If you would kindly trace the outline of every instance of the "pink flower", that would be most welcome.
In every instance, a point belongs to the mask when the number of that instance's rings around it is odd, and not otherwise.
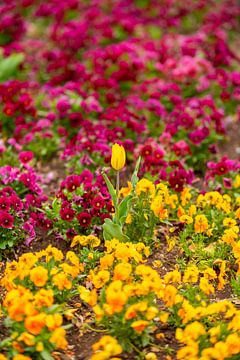
[[[34,155],[33,152],[29,151],[24,151],[18,154],[20,155],[18,157],[21,162],[21,163],[25,164],[29,162],[33,159]]]

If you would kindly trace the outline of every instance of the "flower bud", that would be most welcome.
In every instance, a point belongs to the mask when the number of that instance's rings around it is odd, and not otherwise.
[[[120,170],[124,167],[126,159],[126,156],[124,147],[116,143],[112,146],[112,147],[111,166],[114,167],[112,168],[118,171]]]

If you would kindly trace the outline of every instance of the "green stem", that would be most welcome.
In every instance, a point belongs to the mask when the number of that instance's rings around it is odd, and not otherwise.
[[[116,176],[116,199],[117,197],[116,202],[115,215],[115,219],[116,223],[118,223],[119,211],[118,206],[119,208],[119,184],[120,182],[119,171],[117,171]]]
[[[119,198],[118,200],[119,194],[119,186],[120,180],[119,171],[117,171],[116,176],[116,188],[117,202],[118,202]]]
[[[138,354],[143,355],[143,352],[138,349],[133,343],[130,343],[132,347]]]
[[[150,346],[155,347],[158,349],[163,350],[165,350],[165,348],[161,346],[157,345],[153,343],[149,343]]]
[[[99,333],[104,333],[108,331],[109,330],[104,329],[100,330],[102,329],[96,329],[85,323],[84,326],[86,328],[92,331]]]

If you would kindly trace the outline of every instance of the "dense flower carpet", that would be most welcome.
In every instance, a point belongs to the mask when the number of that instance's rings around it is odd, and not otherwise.
[[[140,359],[153,360],[240,360],[240,354],[240,113],[240,3],[236,0],[48,0],[0,0],[0,319],[0,360],[77,360]]]

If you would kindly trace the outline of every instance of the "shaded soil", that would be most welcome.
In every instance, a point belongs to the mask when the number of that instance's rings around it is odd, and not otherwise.
[[[226,140],[222,142],[219,146],[220,153],[224,156],[226,155],[227,156],[232,159],[236,159],[240,160],[240,122],[236,119],[230,118],[228,124],[227,122],[226,127],[227,133]]]

